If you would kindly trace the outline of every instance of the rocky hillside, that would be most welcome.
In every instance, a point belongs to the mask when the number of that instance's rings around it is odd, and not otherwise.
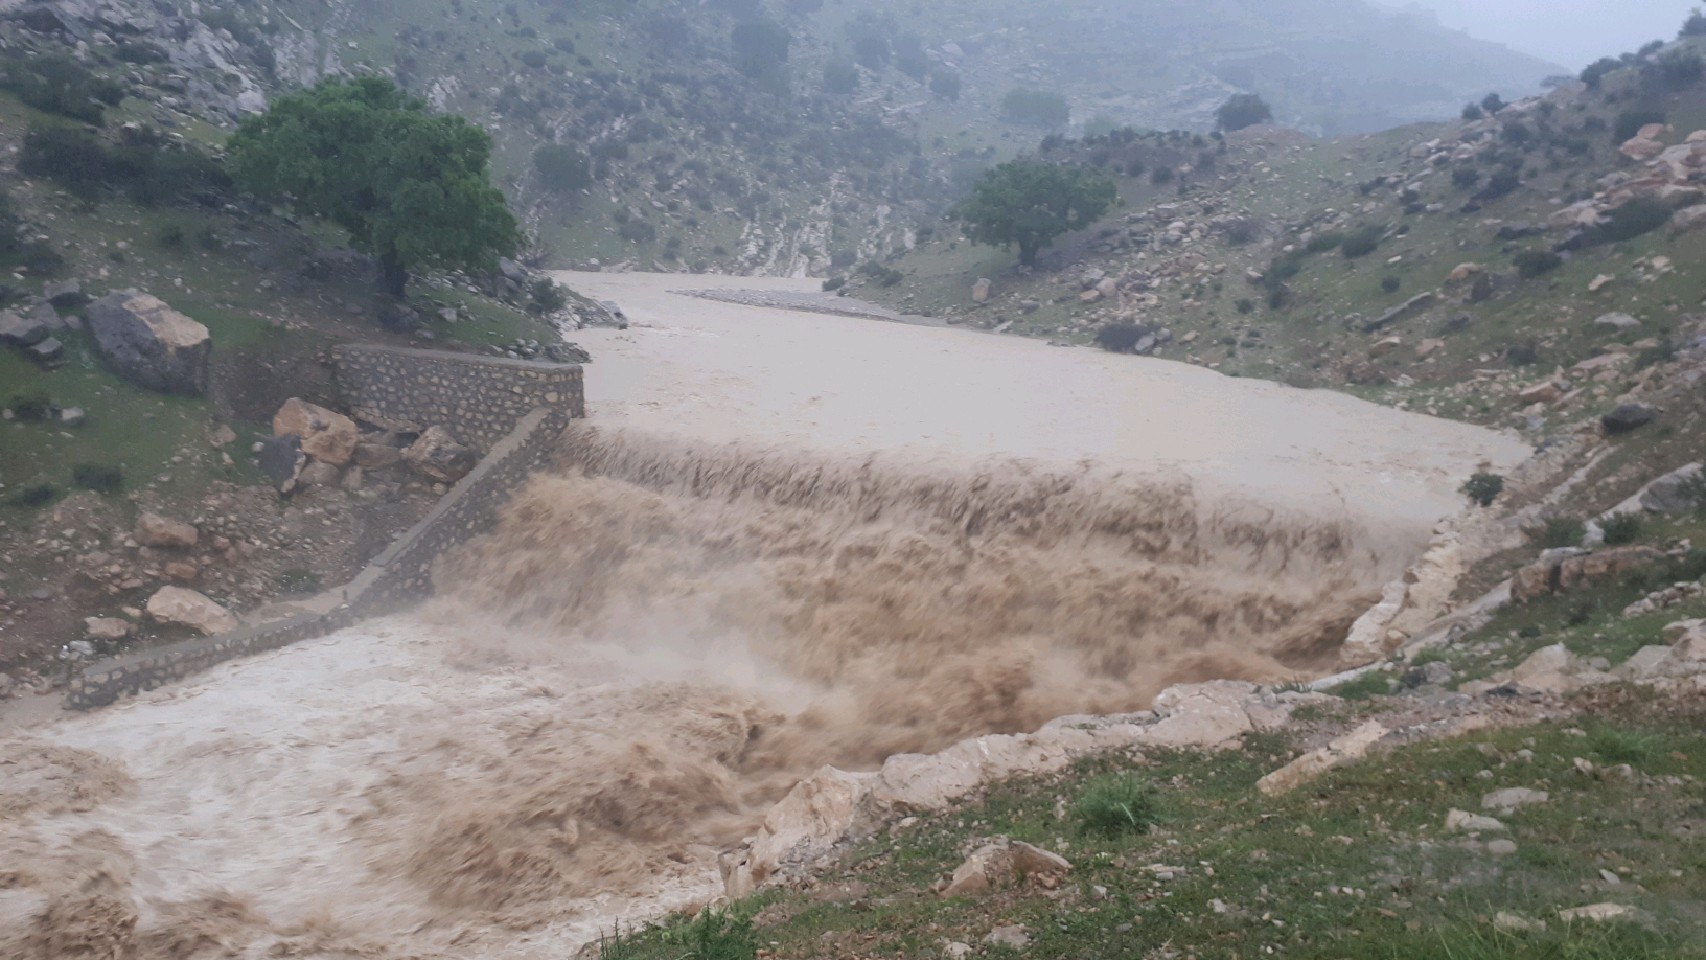
[[[1018,87],[1065,98],[1069,112],[1044,124],[1207,129],[1227,95],[1252,88],[1268,94],[1284,123],[1324,133],[1370,130],[1451,112],[1488,91],[1529,92],[1555,67],[1376,9],[1360,0],[1195,5],[1074,1],[1045,15],[1030,6],[950,3],[898,8],[880,4],[716,2],[481,3],[476,0],[407,0],[327,4],[266,0],[174,6],[128,0],[2,1],[7,56],[76,51],[135,100],[126,115],[209,142],[276,92],[332,75],[374,72],[389,75],[436,106],[479,120],[496,139],[502,180],[535,239],[535,256],[556,264],[627,261],[645,268],[822,275],[903,249],[988,161],[1033,138],[1035,117],[1014,117],[1003,102]]]

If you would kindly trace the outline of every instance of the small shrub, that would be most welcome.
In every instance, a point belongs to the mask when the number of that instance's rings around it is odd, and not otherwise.
[[[1632,544],[1640,538],[1644,524],[1642,515],[1632,512],[1617,513],[1602,522],[1605,542],[1608,546],[1618,546]]]
[[[1520,276],[1526,279],[1537,278],[1562,266],[1564,261],[1561,255],[1547,250],[1526,250],[1517,254],[1513,261]]]
[[[1513,367],[1523,367],[1532,366],[1540,362],[1541,353],[1538,341],[1531,339],[1523,339],[1510,343],[1504,351],[1504,360]]]
[[[541,277],[532,283],[529,290],[528,312],[539,316],[552,314],[562,309],[568,302],[558,285],[549,278]]]
[[[635,960],[662,957],[683,960],[753,960],[760,945],[751,918],[731,911],[706,908],[691,920],[623,936],[599,939],[597,946],[597,960]]]
[[[1644,197],[1629,201],[1611,212],[1606,223],[1597,228],[1596,239],[1603,243],[1623,242],[1656,230],[1670,221],[1673,211],[1669,205],[1657,199]]]
[[[1489,507],[1504,491],[1505,479],[1500,475],[1484,472],[1478,472],[1462,485],[1461,491],[1470,501],[1482,507]]]
[[[1372,253],[1377,249],[1384,235],[1384,228],[1373,224],[1361,227],[1347,235],[1340,247],[1341,254],[1348,259],[1355,259]]]
[[[43,483],[26,487],[11,496],[7,501],[10,506],[26,509],[36,509],[50,504],[57,498],[58,492],[51,484]]]
[[[37,422],[48,420],[52,413],[52,404],[47,394],[38,392],[37,393],[16,395],[12,397],[8,404],[15,418],[20,421]]]
[[[1643,349],[1637,354],[1634,365],[1637,370],[1669,362],[1675,359],[1677,355],[1677,349],[1674,343],[1668,340],[1663,340],[1654,346]]]
[[[1494,173],[1485,186],[1473,198],[1484,203],[1500,199],[1515,191],[1521,184],[1521,174],[1516,170],[1509,167],[1504,167]]]
[[[1622,68],[1622,64],[1617,60],[1609,58],[1602,58],[1585,68],[1580,75],[1580,80],[1591,89],[1597,89],[1605,76]]]
[[[1657,61],[1654,67],[1664,82],[1673,87],[1684,87],[1697,82],[1706,74],[1706,64],[1697,52],[1685,49],[1677,49],[1662,55]]]
[[[1344,243],[1346,236],[1342,231],[1324,231],[1313,236],[1305,246],[1306,253],[1315,254],[1324,253],[1338,248]]]
[[[1373,669],[1325,691],[1344,700],[1354,702],[1367,700],[1375,696],[1383,695],[1391,691],[1392,687],[1391,679],[1387,673],[1381,670]]]
[[[899,271],[888,267],[875,261],[868,261],[859,268],[858,272],[885,288],[892,288],[898,284],[904,279],[904,275]]]
[[[579,150],[565,144],[547,143],[536,148],[533,154],[533,164],[542,184],[548,189],[557,192],[570,192],[590,186],[593,181],[591,159]]]
[[[87,463],[78,463],[73,466],[72,477],[74,486],[107,495],[112,495],[121,492],[123,485],[123,474],[121,466]]]
[[[1679,38],[1697,37],[1706,36],[1706,13],[1696,7],[1684,22],[1679,32]]]
[[[1382,279],[1381,284],[1382,291],[1388,294],[1396,293],[1401,287],[1402,283],[1401,278],[1394,276],[1387,276]]]
[[[544,51],[535,49],[524,51],[520,56],[521,63],[532,69],[542,69],[548,61],[548,54]]]
[[[1240,298],[1236,303],[1236,308],[1238,313],[1246,315],[1251,314],[1255,308],[1255,302],[1249,298]]]
[[[1482,110],[1488,114],[1495,114],[1504,109],[1507,104],[1503,100],[1501,96],[1496,93],[1490,93],[1481,101],[1480,106]]]
[[[1148,328],[1133,323],[1112,323],[1104,326],[1097,332],[1095,340],[1098,346],[1107,351],[1120,353],[1131,352],[1139,342],[1150,333]]]
[[[822,288],[824,292],[834,292],[843,288],[847,282],[847,278],[843,276],[836,276],[826,279],[823,283]]]
[[[15,93],[28,107],[93,124],[101,124],[104,108],[119,104],[125,95],[122,84],[99,77],[70,57],[61,55],[20,56],[12,53],[12,59],[0,61],[0,88]]]
[[[834,95],[847,95],[856,92],[859,82],[858,70],[854,63],[844,60],[831,60],[825,65],[823,75],[823,88],[825,92]]]
[[[1057,92],[1019,88],[1009,92],[1003,100],[1003,112],[1010,121],[1051,129],[1063,128],[1070,118],[1070,109],[1067,99]]]
[[[1073,807],[1073,815],[1078,824],[1080,834],[1112,838],[1127,833],[1146,834],[1160,820],[1156,793],[1150,785],[1131,774],[1116,774],[1096,778],[1089,783]]]
[[[1485,113],[1479,105],[1474,103],[1470,103],[1464,107],[1461,113],[1461,118],[1466,121],[1477,121],[1484,118]]]
[[[1541,535],[1541,545],[1547,549],[1554,549],[1579,546],[1585,533],[1585,526],[1581,521],[1568,518],[1549,518]]]
[[[1452,181],[1455,186],[1461,189],[1472,189],[1480,182],[1481,174],[1479,170],[1472,166],[1460,166],[1453,171]]]
[[[26,133],[18,155],[18,170],[27,175],[55,181],[77,196],[87,198],[96,196],[107,175],[106,155],[97,136],[87,129],[54,124],[32,126]]]
[[[1588,749],[1603,762],[1611,764],[1637,764],[1647,761],[1657,754],[1660,742],[1653,736],[1607,726],[1600,726],[1589,732]]]
[[[1657,110],[1643,109],[1625,111],[1619,114],[1613,127],[1613,142],[1620,144],[1636,136],[1643,127],[1650,124],[1666,122],[1666,113]]]
[[[182,246],[186,235],[184,228],[177,224],[170,224],[161,228],[157,236],[160,245],[169,249],[174,249]]]
[[[1251,218],[1241,217],[1228,222],[1222,229],[1227,242],[1233,246],[1245,246],[1261,238],[1262,226],[1260,221]]]

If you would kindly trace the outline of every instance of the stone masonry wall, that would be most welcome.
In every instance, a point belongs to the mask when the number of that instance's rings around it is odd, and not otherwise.
[[[543,363],[424,350],[368,345],[344,345],[337,349],[335,359],[336,379],[347,409],[355,418],[391,429],[419,432],[437,424],[446,427],[458,440],[484,453],[509,433],[522,416],[537,408],[561,408],[572,417],[584,417],[583,379],[580,365]]]
[[[485,532],[514,489],[550,458],[571,418],[585,416],[580,366],[530,363],[427,351],[348,345],[339,349],[338,377],[352,413],[364,420],[395,429],[421,430],[439,424],[484,454],[479,464],[447,493],[427,516],[399,538],[341,590],[335,609],[247,627],[218,636],[184,641],[90,664],[68,686],[67,705],[89,710],[179,679],[224,661],[332,633],[366,617],[394,612],[430,595],[432,566],[443,553]]]

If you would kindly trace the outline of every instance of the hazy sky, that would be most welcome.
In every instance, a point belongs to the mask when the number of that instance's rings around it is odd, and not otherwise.
[[[1615,55],[1655,39],[1672,40],[1690,10],[1703,0],[1380,0],[1390,7],[1419,6],[1433,10],[1443,25],[1468,31],[1474,37],[1497,42],[1578,69],[1603,56]]]

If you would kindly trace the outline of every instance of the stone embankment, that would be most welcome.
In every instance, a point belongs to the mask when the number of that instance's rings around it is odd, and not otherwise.
[[[448,425],[483,455],[425,517],[371,561],[349,584],[301,605],[306,612],[89,664],[69,685],[66,702],[76,709],[90,709],[180,678],[220,662],[330,633],[362,618],[395,611],[430,595],[432,567],[440,555],[487,530],[510,493],[551,455],[556,439],[572,418],[585,415],[580,366],[545,364],[428,351],[362,346],[340,350],[339,378],[348,407],[358,419],[394,430],[423,431],[422,443],[433,430]],[[354,457],[357,447],[354,423],[341,415],[302,404],[286,406],[281,422],[298,425],[310,435],[298,447],[335,459]]]

